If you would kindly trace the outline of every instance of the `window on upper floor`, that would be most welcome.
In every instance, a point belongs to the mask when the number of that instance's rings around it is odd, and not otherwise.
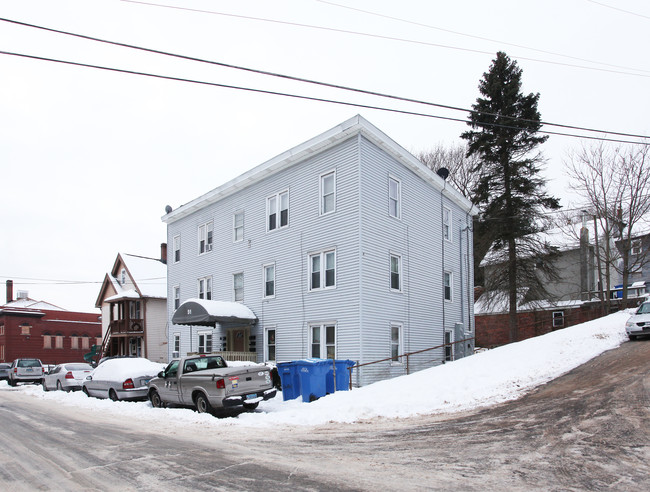
[[[123,268],[121,271],[121,278],[120,283],[123,287],[125,285],[126,281],[126,270]]]
[[[447,301],[452,301],[452,281],[453,277],[451,272],[444,272],[443,276],[443,280],[444,298]]]
[[[244,272],[240,272],[233,274],[233,295],[234,301],[239,302],[243,302],[244,298]]]
[[[336,203],[335,193],[336,191],[335,172],[334,171],[321,175],[320,180],[320,214],[324,215],[335,211]]]
[[[177,263],[180,261],[181,245],[181,239],[180,235],[178,235],[173,238],[173,263]]]
[[[452,213],[450,209],[446,207],[443,207],[443,218],[442,222],[443,226],[443,238],[446,240],[451,241],[452,239],[451,233]]]
[[[198,278],[198,295],[199,299],[203,299],[210,300],[212,299],[212,277],[208,276],[209,277]]]
[[[324,323],[322,324],[310,324],[310,335],[311,357],[327,359],[335,359],[336,355],[336,323]]]
[[[267,230],[270,231],[277,229],[283,228],[288,226],[289,202],[289,195],[288,191],[282,192],[267,198]]]
[[[198,227],[199,254],[201,254],[212,251],[213,241],[213,225],[212,220]]]
[[[233,241],[238,242],[242,241],[244,236],[244,211],[238,212],[234,214],[233,221]]]
[[[270,298],[275,296],[275,264],[269,264],[263,266],[264,284],[264,288],[263,297]]]
[[[141,301],[137,300],[135,301],[130,301],[129,304],[129,315],[131,320],[138,320],[142,319],[141,310]]]
[[[176,286],[174,287],[173,288],[174,310],[178,309],[180,305],[180,286]]]
[[[336,287],[336,257],[335,250],[330,250],[309,255],[310,274],[309,287],[311,291]]]
[[[396,218],[401,218],[401,182],[395,178],[389,176],[389,188],[388,192],[389,204],[389,215]]]
[[[401,274],[402,268],[401,264],[402,260],[400,255],[390,254],[390,286],[391,290],[396,291],[402,291],[402,278]]]
[[[635,240],[633,240],[631,244],[631,254],[634,255],[640,255],[642,252],[642,241],[639,239]]]

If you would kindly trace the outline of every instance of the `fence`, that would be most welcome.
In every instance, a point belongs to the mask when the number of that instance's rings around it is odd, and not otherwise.
[[[434,347],[412,352],[397,356],[397,359],[401,361],[404,357],[406,360],[406,375],[410,374],[409,357],[445,347],[450,346],[472,340],[475,338],[473,337],[442,344]],[[395,357],[390,357],[361,364],[357,364],[348,368],[349,372],[349,389],[352,389],[353,372],[352,371],[361,367],[367,366],[383,362],[394,361]]]

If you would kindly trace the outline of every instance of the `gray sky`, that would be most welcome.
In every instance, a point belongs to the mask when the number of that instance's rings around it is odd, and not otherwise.
[[[16,290],[29,290],[31,297],[74,310],[92,311],[104,276],[120,252],[156,257],[167,233],[161,219],[166,205],[179,206],[358,113],[412,152],[460,142],[459,135],[468,128],[464,123],[92,69],[0,54],[0,295],[7,277],[14,280]],[[650,44],[650,4],[641,0],[548,0],[541,2],[514,0],[402,0],[398,2],[386,0],[164,0],[149,2],[110,0],[3,0],[0,5],[1,18],[194,57],[469,109],[479,95],[477,85],[498,50],[504,51],[523,68],[523,92],[540,92],[539,108],[544,121],[633,134],[650,135],[648,84],[650,77],[647,48]],[[214,83],[268,90],[465,119],[465,113],[377,98],[127,49],[0,21],[0,51],[4,51]],[[547,159],[548,188],[566,207],[572,205],[561,167],[567,152],[590,141],[553,135],[542,149]],[[581,133],[549,127],[551,131]]]

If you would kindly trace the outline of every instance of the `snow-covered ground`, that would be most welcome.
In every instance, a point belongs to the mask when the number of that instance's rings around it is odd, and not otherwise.
[[[340,391],[310,403],[303,403],[301,398],[284,402],[281,394],[271,400],[261,403],[256,412],[242,414],[237,417],[219,419],[187,409],[153,409],[149,402],[116,402],[85,397],[84,393],[43,392],[40,386],[28,385],[12,388],[0,381],[0,397],[3,391],[19,391],[28,396],[49,401],[53,404],[93,410],[100,419],[102,413],[150,421],[152,425],[177,423],[183,425],[194,423],[212,426],[236,426],[259,427],[282,425],[319,425],[331,422],[351,422],[378,417],[407,417],[424,414],[457,412],[515,399],[536,387],[563,374],[627,340],[624,325],[633,310],[628,310],[586,323],[488,351],[410,375],[384,381],[350,391]]]

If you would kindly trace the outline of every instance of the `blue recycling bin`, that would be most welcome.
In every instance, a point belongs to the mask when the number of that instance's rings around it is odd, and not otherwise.
[[[349,384],[349,374],[348,367],[354,366],[354,361],[310,358],[288,362],[278,363],[278,370],[281,380],[284,402],[302,396],[303,402],[309,402],[336,391],[348,390]],[[336,379],[334,375],[334,367],[336,367]]]

